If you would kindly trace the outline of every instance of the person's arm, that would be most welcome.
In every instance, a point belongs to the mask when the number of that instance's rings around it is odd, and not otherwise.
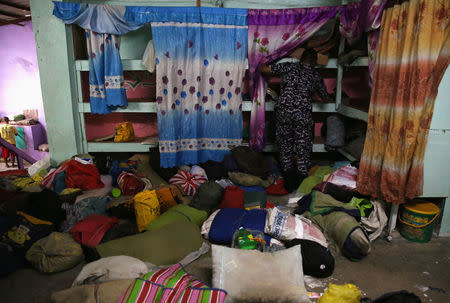
[[[326,86],[322,77],[321,77],[318,72],[316,75],[316,91],[322,100],[322,102],[329,102],[333,101],[330,95],[328,94]]]
[[[15,136],[16,135],[18,135],[18,131],[16,127],[14,127]]]

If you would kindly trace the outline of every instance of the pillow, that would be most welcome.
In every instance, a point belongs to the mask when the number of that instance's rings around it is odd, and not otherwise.
[[[48,236],[39,240],[33,244],[26,254],[26,258],[38,271],[45,273],[53,273],[67,270],[75,266],[84,259],[83,251],[80,244],[75,241],[72,236],[66,233],[53,232]]]
[[[72,284],[73,287],[85,284],[93,284],[115,280],[126,279],[134,279],[148,272],[148,269],[145,263],[138,259],[127,256],[111,256],[113,257],[102,258],[94,262],[89,263],[84,266]]]
[[[226,290],[228,294],[227,297],[227,302],[310,302],[308,295],[304,286],[301,250],[299,245],[285,250],[278,251],[273,253],[261,252],[254,250],[243,250],[230,248],[216,245],[212,245],[213,277],[213,287]]]
[[[207,213],[204,211],[198,210],[187,205],[182,204],[178,204],[171,208],[153,221],[145,227],[145,230],[149,231],[158,229],[164,226],[174,222],[191,222],[199,226],[207,219]]]
[[[97,251],[101,257],[105,257],[121,255],[126,255],[140,259],[142,261],[151,263],[157,265],[165,265],[177,263],[190,253],[198,250],[202,246],[203,240],[200,233],[199,227],[192,223],[186,222],[174,222],[156,230],[144,232],[136,235],[125,237],[100,244],[96,247]]]
[[[207,178],[203,176],[190,174],[189,172],[181,170],[179,170],[169,181],[170,184],[179,184],[183,190],[186,195],[188,195],[193,196],[195,193],[198,187],[203,183],[207,181]]]

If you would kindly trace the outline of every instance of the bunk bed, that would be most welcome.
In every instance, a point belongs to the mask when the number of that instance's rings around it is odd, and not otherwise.
[[[31,0],[31,7],[36,40],[40,73],[52,162],[57,163],[77,153],[90,152],[147,152],[151,146],[156,146],[156,142],[144,145],[140,142],[120,143],[107,143],[91,142],[87,140],[84,115],[90,112],[89,103],[83,102],[82,90],[82,73],[89,70],[88,60],[76,59],[74,52],[74,33],[71,26],[65,25],[52,15],[53,4],[51,0]],[[447,198],[450,192],[448,181],[450,168],[448,158],[449,143],[448,120],[442,119],[449,110],[448,105],[442,105],[443,101],[438,100],[436,107],[442,107],[438,115],[434,114],[425,161],[425,172],[424,197],[438,197]],[[214,0],[192,1],[185,0],[157,1],[140,0],[130,1],[104,1],[82,0],[81,3],[137,6],[193,6],[198,5],[211,7],[272,9],[306,7],[336,6],[352,3],[359,0],[267,0],[263,1],[257,0],[240,1],[236,0]],[[338,64],[337,59],[331,59],[324,68],[337,70],[337,82],[335,103],[314,104],[313,112],[337,113],[350,118],[367,121],[368,116],[367,112],[350,106],[342,100],[342,81],[345,68],[368,66],[368,58],[356,59],[349,67]],[[141,57],[148,39],[148,27],[122,36],[121,52],[124,71],[140,71],[146,69],[141,63]],[[132,113],[156,113],[156,102],[130,102],[127,108],[118,110],[117,112]],[[445,207],[440,234],[441,236],[450,236],[450,207]],[[399,205],[392,205],[388,232],[394,229]],[[313,152],[326,152],[323,142],[316,142],[313,147]],[[251,110],[251,101],[243,100],[243,112]],[[344,52],[345,41],[342,37],[339,46],[339,55]],[[435,170],[447,174],[447,178],[439,178]],[[268,112],[273,111],[273,104],[268,103],[265,109]],[[268,145],[264,151],[272,151],[274,146]],[[449,83],[448,73],[442,82]],[[341,150],[343,154],[353,160],[349,154]],[[442,94],[437,97],[443,99]]]

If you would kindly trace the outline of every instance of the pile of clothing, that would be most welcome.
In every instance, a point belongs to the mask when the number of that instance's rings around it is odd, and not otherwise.
[[[159,167],[159,155],[153,151],[148,155],[113,161],[106,170],[109,174],[101,174],[91,155],[78,155],[51,169],[48,159],[36,162],[28,171],[28,175],[12,174],[0,180],[0,236],[1,276],[7,275],[18,268],[31,265],[41,272],[52,273],[69,269],[83,261],[94,262],[86,265],[76,283],[84,292],[93,283],[109,281],[104,279],[109,275],[117,279],[129,279],[128,284],[145,274],[151,276],[163,268],[167,270],[181,270],[176,264],[187,265],[213,247],[213,256],[232,256],[238,251],[251,250],[250,254],[263,253],[255,257],[279,256],[281,260],[294,259],[297,272],[319,278],[329,277],[334,271],[334,257],[338,251],[352,260],[359,260],[370,252],[370,242],[379,236],[387,220],[381,203],[359,195],[356,191],[357,168],[348,163],[335,163],[334,167],[313,167],[308,178],[304,179],[296,191],[289,193],[274,158],[254,151],[247,147],[239,146],[220,162],[209,161],[198,165],[164,168]],[[133,273],[124,269],[117,260],[120,256],[135,264]],[[283,205],[277,201],[276,195],[288,197],[295,202]],[[220,285],[228,292],[234,286]],[[219,271],[228,272],[222,263]],[[215,291],[203,285],[204,291]],[[241,246],[243,239],[250,245]],[[60,302],[57,295],[52,301]]]

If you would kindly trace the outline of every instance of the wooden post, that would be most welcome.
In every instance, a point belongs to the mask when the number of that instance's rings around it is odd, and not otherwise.
[[[196,5],[197,7],[201,7],[201,0],[196,0]]]

